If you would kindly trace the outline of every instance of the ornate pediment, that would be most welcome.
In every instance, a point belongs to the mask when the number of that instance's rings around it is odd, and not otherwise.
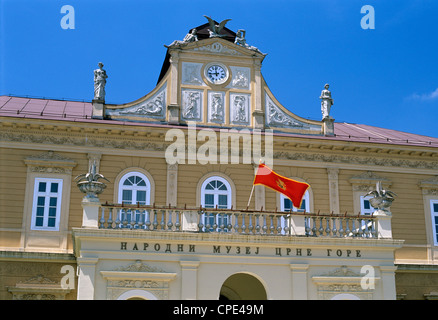
[[[197,41],[184,44],[180,44],[176,47],[183,51],[192,51],[198,53],[202,53],[220,55],[227,55],[239,57],[252,57],[256,55],[262,58],[267,55],[260,52],[256,47],[250,46],[243,46],[233,42],[219,38],[209,38],[201,41]],[[174,46],[169,47],[174,49]]]
[[[438,195],[438,176],[434,176],[430,178],[423,180],[419,182],[419,187],[421,188],[424,195]]]
[[[234,55],[238,56],[243,54],[240,52],[227,46],[222,44],[218,41],[214,42],[214,43],[201,46],[194,48],[193,51],[207,52],[219,54],[225,54]]]
[[[140,260],[136,260],[135,262],[125,267],[120,267],[115,269],[115,271],[119,271],[138,272],[165,272],[163,269],[155,267],[152,267],[146,264],[143,264]]]
[[[51,150],[34,155],[30,155],[23,160],[28,167],[30,171],[44,173],[42,172],[53,173],[64,173],[71,174],[72,170],[76,165],[76,162],[73,160],[65,157]]]
[[[169,282],[174,280],[178,274],[174,273],[169,273],[158,267],[153,267],[143,263],[139,260],[136,260],[135,262],[124,267],[117,268],[113,271],[99,271],[105,280],[107,280],[107,299],[117,299],[128,292],[134,289],[144,290],[151,294],[158,299],[168,299],[169,295]]]
[[[66,295],[72,290],[68,288],[64,288],[61,284],[54,281],[48,278],[43,275],[38,275],[21,282],[18,282],[15,286],[7,287],[8,291],[12,293],[13,297],[13,300],[64,300]]]
[[[388,179],[384,177],[380,176],[375,173],[371,171],[368,171],[352,177],[348,180],[351,184],[356,185],[374,186],[377,182],[381,181],[383,186],[387,187],[391,186],[392,182]]]

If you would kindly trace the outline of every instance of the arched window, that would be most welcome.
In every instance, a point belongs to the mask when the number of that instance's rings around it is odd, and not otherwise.
[[[221,177],[214,176],[209,178],[204,181],[201,187],[201,205],[206,208],[214,208],[227,209],[231,208],[231,187],[227,180]]]
[[[230,209],[232,202],[232,192],[230,183],[225,179],[221,177],[217,176],[213,176],[208,178],[202,183],[201,188],[201,206],[207,209],[213,209],[217,208],[220,209]],[[207,230],[214,231],[213,225],[217,225],[218,227],[222,225],[227,226],[228,222],[228,216],[224,214],[220,214],[216,215],[216,221],[214,213],[207,214],[209,215],[204,215],[203,220]]]
[[[150,205],[151,193],[151,184],[148,178],[143,173],[137,172],[129,172],[121,177],[118,187],[118,203],[131,204]],[[127,220],[129,225],[132,219],[135,214],[134,220],[138,223],[141,217],[141,213],[139,210],[122,209],[120,212],[120,221]]]
[[[143,174],[139,172],[129,172],[123,176],[120,180],[119,184],[118,203],[131,204],[150,205],[150,183],[148,178]]]

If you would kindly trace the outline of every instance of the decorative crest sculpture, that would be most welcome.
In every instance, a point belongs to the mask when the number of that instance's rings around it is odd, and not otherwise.
[[[371,206],[376,209],[384,211],[385,213],[389,213],[389,210],[386,208],[389,208],[397,195],[393,192],[388,190],[383,189],[381,181],[376,182],[376,190],[371,191],[366,194],[365,196],[370,196],[370,195],[374,196],[369,200]]]
[[[221,35],[220,33],[225,26],[226,23],[232,19],[228,19],[224,20],[217,25],[216,25],[214,20],[209,17],[205,15],[203,16],[209,21],[210,27],[209,31],[210,35],[210,38],[217,37],[223,37],[226,35]]]

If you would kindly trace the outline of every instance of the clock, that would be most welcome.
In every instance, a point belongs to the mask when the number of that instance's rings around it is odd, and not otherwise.
[[[228,70],[224,65],[217,63],[211,63],[206,66],[204,70],[205,76],[211,83],[216,84],[221,84],[227,81],[228,77]]]

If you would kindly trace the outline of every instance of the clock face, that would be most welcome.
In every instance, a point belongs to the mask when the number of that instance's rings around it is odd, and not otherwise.
[[[222,82],[226,77],[227,74],[223,67],[218,65],[213,65],[207,68],[207,75],[209,80],[214,83]]]

